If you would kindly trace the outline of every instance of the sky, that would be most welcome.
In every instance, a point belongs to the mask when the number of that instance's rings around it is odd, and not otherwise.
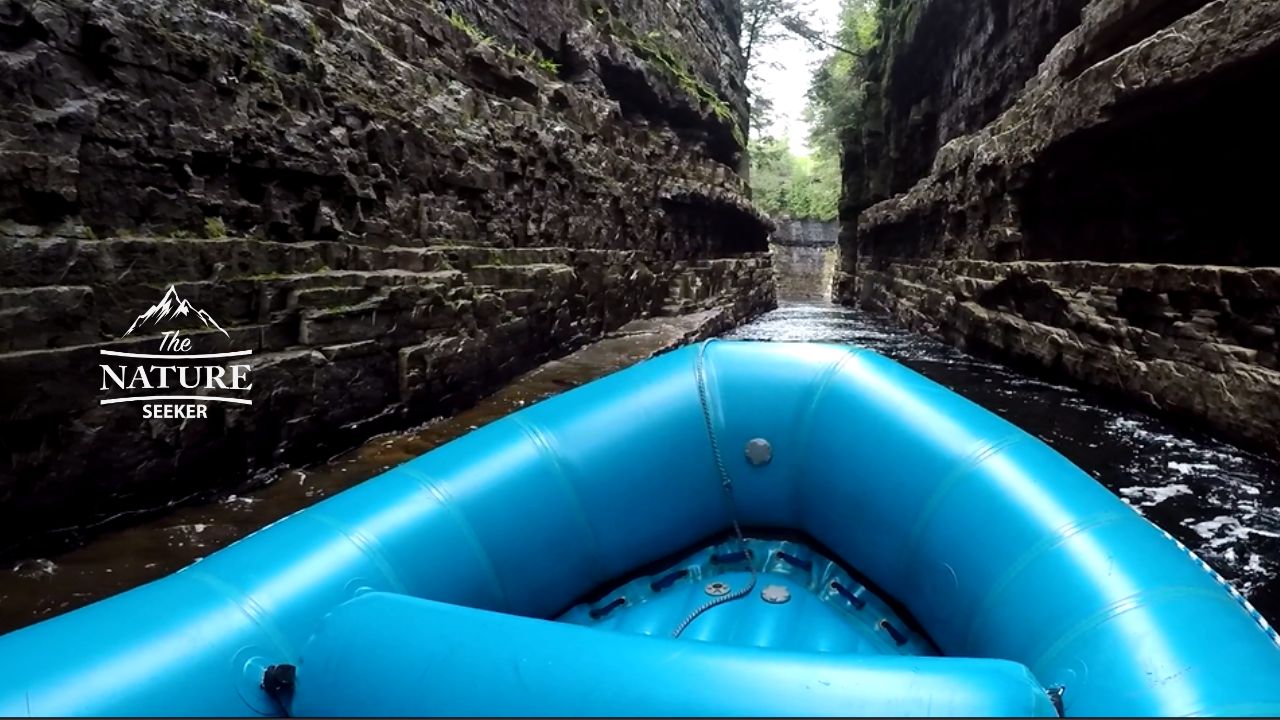
[[[800,154],[807,154],[807,140],[809,128],[803,117],[803,113],[812,72],[825,54],[806,41],[787,33],[787,37],[762,50],[761,60],[772,65],[760,69],[761,84],[751,89],[773,100],[775,120],[773,134],[789,138],[792,150]],[[812,21],[814,27],[828,31],[836,27],[839,15],[839,0],[812,0],[814,15]]]

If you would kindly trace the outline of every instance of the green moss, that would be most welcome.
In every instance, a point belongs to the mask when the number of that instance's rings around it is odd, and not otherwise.
[[[745,148],[747,144],[747,139],[729,103],[690,69],[690,65],[677,50],[663,40],[661,33],[654,31],[641,36],[625,24],[610,15],[604,7],[596,6],[594,15],[601,28],[610,35],[626,43],[635,52],[651,62],[662,71],[684,92],[721,121],[729,125],[735,141]]]
[[[213,239],[226,237],[227,233],[227,229],[225,224],[221,218],[216,217],[212,218],[207,218],[204,223],[204,238]]]
[[[250,30],[250,51],[247,61],[247,70],[264,79],[269,76],[269,71],[265,63],[268,43],[265,32],[260,24],[255,24]]]
[[[460,30],[469,36],[476,42],[480,44],[484,44],[490,41],[490,37],[486,35],[477,27],[456,11],[450,11],[447,15],[447,19],[452,26]]]
[[[262,82],[267,88],[271,97],[278,100],[284,97],[275,73],[268,62],[271,40],[267,35],[260,16],[250,30],[250,52],[246,64],[247,75],[257,75],[256,79]],[[264,1],[261,5],[264,12],[267,6]]]
[[[260,24],[255,24],[250,31],[250,36],[251,44],[256,51],[260,51],[265,50],[268,42],[264,29]]]
[[[544,57],[536,49],[523,54],[518,48],[500,42],[492,36],[486,34],[456,11],[450,11],[446,16],[449,23],[467,35],[478,45],[488,45],[493,47],[508,58],[536,68],[554,77],[559,73],[560,65]]]

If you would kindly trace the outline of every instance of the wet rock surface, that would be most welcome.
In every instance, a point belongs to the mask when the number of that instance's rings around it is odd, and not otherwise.
[[[184,0],[161,4],[118,0],[11,0],[0,6],[0,423],[0,555],[58,528],[78,528],[196,497],[252,487],[279,465],[311,461],[383,431],[458,410],[517,375],[642,318],[724,307],[739,321],[773,305],[767,239],[770,224],[751,207],[738,168],[746,109],[736,2],[624,3],[340,0]],[[201,352],[252,351],[253,406],[211,407],[207,421],[143,420],[136,405],[99,406],[99,351],[152,352],[159,336],[123,333],[170,286],[226,329],[193,334]]]
[[[1270,230],[1268,185],[1249,180],[1280,161],[1280,137],[1249,108],[1253,94],[1280,78],[1280,3],[1269,0],[1162,1],[1092,0],[1067,25],[1018,26],[945,44],[925,61],[913,45],[889,46],[879,60],[888,83],[875,95],[865,135],[848,139],[850,195],[834,294],[841,302],[863,304],[959,344],[981,347],[1056,370],[1077,381],[1125,393],[1142,403],[1195,418],[1235,440],[1280,453],[1275,337],[1280,328],[1280,288],[1274,277],[1280,254],[1264,238]],[[901,181],[882,166],[900,155],[892,140],[911,127],[909,120],[877,112],[876,102],[891,102],[894,78],[922,62],[946,65],[991,44],[1044,48],[1034,73],[1007,63],[1007,89],[977,128],[947,123],[926,171]],[[969,97],[990,96],[987,75],[919,88],[941,117],[973,107]],[[1067,4],[1044,0],[1031,13],[1074,16]],[[905,1],[901,11],[928,17],[936,3]]]
[[[886,313],[908,327],[943,338],[957,344],[1025,362],[1056,375],[1120,393],[1151,408],[1207,425],[1226,437],[1268,453],[1280,450],[1280,351],[1275,330],[1280,321],[1280,270],[1072,262],[1019,262],[954,261],[914,264],[895,262],[884,271],[865,269],[860,279],[862,306]]]

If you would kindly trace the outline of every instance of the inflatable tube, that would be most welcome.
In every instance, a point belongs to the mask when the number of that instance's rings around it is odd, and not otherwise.
[[[1234,590],[1175,542],[1043,443],[925,378],[872,353],[840,346],[722,342],[707,347],[706,366],[713,430],[725,450],[740,517],[746,526],[796,529],[816,539],[908,609],[944,655],[1013,660],[1028,667],[1045,687],[1061,687],[1067,715],[1280,714],[1280,649],[1275,634]],[[696,348],[685,347],[516,413],[262,530],[170,577],[0,638],[0,713],[51,715],[272,715],[283,711],[259,686],[267,664],[294,663],[324,616],[361,591],[378,590],[529,617],[552,618],[591,592],[657,560],[694,548],[729,526],[718,475],[713,466],[695,380]],[[759,437],[774,448],[771,463],[751,466],[739,449]]]
[[[371,593],[346,603],[327,618],[302,654],[290,711],[297,716],[684,716],[971,716],[1057,717],[1048,696],[1025,667],[1007,661],[783,652],[599,631],[383,593]]]

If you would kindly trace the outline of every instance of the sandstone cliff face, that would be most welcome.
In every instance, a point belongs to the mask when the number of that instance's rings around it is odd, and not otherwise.
[[[375,432],[450,411],[516,374],[644,316],[719,306],[738,321],[773,305],[767,222],[754,211],[738,173],[746,107],[735,0],[581,2],[577,0],[174,0],[10,0],[0,7],[0,526],[0,548],[38,531],[84,523],[251,481],[277,464],[303,462]],[[170,285],[227,329],[195,335],[209,350],[254,350],[252,407],[211,408],[207,421],[142,420],[137,407],[99,406],[99,350],[147,351],[157,338],[121,335]]]
[[[979,129],[950,123],[925,173],[890,176],[870,159],[851,168],[847,216],[858,216],[856,234],[847,227],[836,293],[840,300],[891,312],[916,327],[1042,365],[1082,381],[1119,390],[1142,402],[1207,422],[1235,440],[1280,452],[1279,287],[1272,267],[1280,264],[1278,245],[1266,241],[1270,186],[1254,179],[1280,162],[1280,141],[1254,101],[1260,88],[1273,87],[1280,76],[1280,3],[1275,0],[1092,0],[1074,28],[1046,24],[984,36],[979,32],[948,46],[935,61],[954,68],[983,52],[998,59],[1001,46],[1053,48],[1008,66],[1006,99]],[[940,107],[970,107],[965,98],[987,96],[988,77],[959,77],[925,91]],[[891,151],[872,125],[865,137],[851,139],[849,154],[855,161]],[[1039,0],[1021,5],[1026,16],[1055,16],[1071,9],[1061,3]],[[887,78],[901,70],[891,41],[883,61]],[[886,114],[890,128],[911,127]],[[1021,69],[1039,66],[1021,82]],[[985,3],[967,2],[980,14]]]

